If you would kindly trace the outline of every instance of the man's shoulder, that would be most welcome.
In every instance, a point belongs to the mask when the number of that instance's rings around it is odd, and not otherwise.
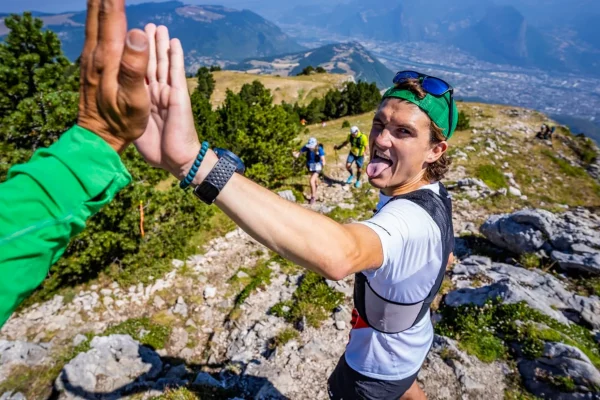
[[[372,218],[371,221],[384,228],[390,233],[395,232],[401,233],[406,239],[411,240],[419,239],[425,236],[429,236],[431,232],[439,230],[436,223],[428,212],[416,202],[406,199],[399,199],[391,201],[381,209],[379,213]]]

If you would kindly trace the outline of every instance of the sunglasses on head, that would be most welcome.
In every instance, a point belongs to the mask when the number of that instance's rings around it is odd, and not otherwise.
[[[447,93],[450,92],[449,107],[449,132],[452,128],[453,120],[453,94],[454,88],[448,83],[441,79],[423,74],[415,71],[400,71],[395,76],[393,80],[393,84],[399,84],[411,79],[416,79],[420,81],[421,86],[425,92],[437,97],[443,96]]]

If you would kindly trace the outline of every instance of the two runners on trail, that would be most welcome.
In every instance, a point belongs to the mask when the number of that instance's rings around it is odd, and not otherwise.
[[[306,154],[306,166],[310,175],[309,180],[311,191],[310,205],[314,204],[316,200],[319,175],[322,171],[325,164],[325,154],[322,143],[320,145],[315,137],[311,137],[305,146],[303,146],[300,152],[295,152],[294,157],[298,158],[300,154]]]
[[[361,185],[361,178],[365,155],[368,153],[368,139],[366,135],[361,132],[357,126],[353,126],[351,129],[347,139],[342,144],[333,147],[336,151],[350,144],[351,148],[346,163],[346,168],[350,174],[350,175],[346,182],[347,184],[351,184],[354,180],[354,176],[352,168],[353,163],[356,163],[356,170],[357,168],[355,187],[360,189]]]

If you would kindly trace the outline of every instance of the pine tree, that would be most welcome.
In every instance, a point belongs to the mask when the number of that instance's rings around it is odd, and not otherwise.
[[[197,86],[194,92],[197,92],[205,98],[209,100],[213,93],[215,88],[216,82],[209,68],[205,67],[202,67],[198,69],[196,76],[197,80]]]
[[[79,75],[78,66],[71,64],[63,54],[60,41],[53,31],[42,31],[43,23],[40,18],[33,18],[30,12],[22,15],[12,15],[6,18],[5,23],[10,30],[5,43],[0,43],[0,58],[3,62],[0,66],[0,115],[4,117],[0,122],[2,139],[22,149],[34,149],[40,146],[47,146],[57,139],[63,132],[75,122],[77,114]]]

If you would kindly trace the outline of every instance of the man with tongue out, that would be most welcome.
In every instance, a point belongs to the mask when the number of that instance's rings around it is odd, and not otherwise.
[[[331,399],[424,399],[425,395],[416,383],[416,377],[433,341],[433,329],[429,315],[429,306],[440,286],[453,249],[453,236],[450,199],[440,180],[448,170],[450,162],[446,155],[448,140],[455,130],[458,116],[451,86],[440,80],[411,71],[396,74],[395,85],[386,92],[375,116],[369,139],[371,161],[366,169],[370,183],[382,191],[382,199],[391,198],[388,202],[380,202],[377,214],[365,222],[341,224],[325,216],[284,199],[237,173],[231,171],[219,175],[219,190],[211,192],[211,201],[254,238],[280,255],[331,280],[340,280],[355,275],[355,291],[350,340],[327,384]],[[210,181],[209,173],[223,163],[213,151],[202,148],[203,159],[198,169],[198,154],[201,148],[193,122],[167,133],[160,133],[160,141],[143,137],[136,142],[139,151],[152,164],[167,169],[180,179],[184,179],[195,164],[197,171],[190,185],[202,190]]]

